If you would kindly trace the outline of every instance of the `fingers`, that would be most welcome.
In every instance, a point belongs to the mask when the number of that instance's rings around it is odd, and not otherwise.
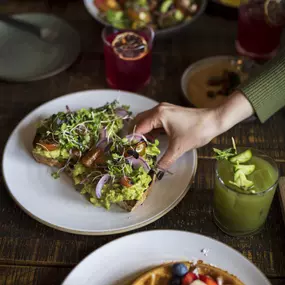
[[[158,118],[157,114],[154,109],[151,109],[140,114],[135,118],[136,124],[136,132],[141,134],[145,134],[150,132],[154,129],[163,127],[162,126],[159,117]]]
[[[163,169],[166,170],[182,155],[185,150],[184,151],[178,142],[177,144],[174,140],[170,141],[169,145],[166,151],[158,163],[158,167]]]
[[[162,121],[164,116],[165,118],[165,110],[174,105],[167,103],[164,102],[151,109],[141,113],[136,116],[135,120],[137,128],[136,129],[138,133],[144,134],[148,133],[154,129],[160,128],[164,128],[163,127]]]

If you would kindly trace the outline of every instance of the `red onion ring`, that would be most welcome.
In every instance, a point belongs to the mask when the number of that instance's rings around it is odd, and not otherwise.
[[[101,192],[104,185],[109,181],[110,177],[110,175],[109,174],[105,174],[98,182],[96,186],[96,189],[95,190],[97,198],[99,198],[100,200],[101,196]]]
[[[133,157],[127,157],[126,160],[136,169],[140,167],[143,167],[146,172],[147,172],[151,169],[147,162],[142,158],[140,157],[137,159]]]

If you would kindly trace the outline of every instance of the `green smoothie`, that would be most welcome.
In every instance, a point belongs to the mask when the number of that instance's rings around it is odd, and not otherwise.
[[[231,235],[242,235],[255,233],[262,227],[266,219],[275,193],[278,177],[278,171],[276,165],[272,159],[257,151],[251,149],[252,157],[248,160],[240,164],[232,159],[223,159],[217,161],[214,195],[214,219],[218,226],[225,232]],[[239,187],[240,170],[242,179],[245,179],[246,183]],[[245,185],[247,187],[241,187]]]

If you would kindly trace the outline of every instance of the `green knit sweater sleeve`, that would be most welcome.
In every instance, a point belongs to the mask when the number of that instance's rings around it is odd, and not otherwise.
[[[264,122],[280,109],[285,106],[285,49],[275,57],[275,58],[268,62],[245,82],[238,87],[237,89],[241,91],[245,95],[252,105],[257,115],[261,122]]]

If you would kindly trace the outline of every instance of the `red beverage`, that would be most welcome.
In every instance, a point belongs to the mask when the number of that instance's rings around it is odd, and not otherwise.
[[[270,59],[276,54],[280,44],[280,39],[283,27],[280,25],[274,25],[269,22],[265,15],[264,2],[260,2],[246,4],[241,6],[239,10],[238,31],[238,35],[236,45],[237,50],[241,55],[248,56],[255,59]]]
[[[135,91],[147,84],[150,78],[151,72],[152,53],[153,31],[148,32],[146,31],[120,31],[113,29],[115,28],[107,27],[103,32],[105,63],[105,65],[107,82],[111,88],[131,91]],[[114,30],[110,34],[106,33],[108,28]]]

